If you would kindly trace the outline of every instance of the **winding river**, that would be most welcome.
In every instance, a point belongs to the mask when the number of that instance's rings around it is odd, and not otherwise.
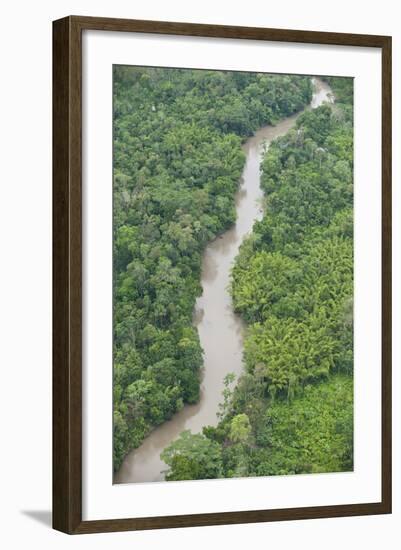
[[[194,324],[197,328],[204,353],[204,366],[200,400],[196,405],[187,405],[171,419],[153,430],[140,447],[130,452],[126,457],[120,469],[114,477],[114,483],[163,481],[166,465],[160,458],[161,451],[183,431],[189,429],[194,433],[201,431],[203,426],[217,424],[217,414],[223,388],[223,379],[227,373],[232,372],[238,377],[242,370],[242,350],[243,324],[239,316],[234,313],[228,288],[230,277],[230,271],[244,237],[251,232],[254,222],[262,217],[263,192],[260,187],[260,163],[264,151],[274,139],[287,133],[293,126],[300,113],[296,113],[273,126],[263,127],[244,143],[243,149],[246,154],[246,161],[239,188],[235,198],[237,219],[233,227],[208,245],[203,255],[201,283],[203,290],[202,296],[197,299],[194,314]],[[332,101],[331,89],[328,84],[317,78],[313,78],[314,94],[309,108],[315,108],[327,101]]]

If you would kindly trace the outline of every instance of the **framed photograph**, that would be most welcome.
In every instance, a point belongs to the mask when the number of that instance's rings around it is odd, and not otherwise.
[[[53,22],[53,304],[53,528],[71,534],[391,513],[391,37],[70,16]]]

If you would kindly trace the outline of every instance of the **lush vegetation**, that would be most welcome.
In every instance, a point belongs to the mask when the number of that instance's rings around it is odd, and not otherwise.
[[[115,66],[114,71],[114,468],[118,469],[126,453],[140,444],[152,428],[169,418],[184,405],[198,401],[202,353],[197,332],[192,326],[192,316],[196,297],[200,294],[200,268],[202,251],[208,242],[231,225],[235,219],[234,199],[244,162],[241,144],[253,131],[301,109],[312,97],[309,77],[241,73]],[[219,446],[210,440],[197,446],[200,455],[210,455]],[[198,461],[196,476],[205,476],[205,466]],[[221,474],[219,460],[214,461],[213,477]]]
[[[243,244],[233,270],[231,291],[235,308],[248,324],[244,348],[245,371],[234,388],[232,378],[228,378],[221,420],[216,428],[208,427],[195,437],[187,433],[164,450],[163,457],[169,468],[167,479],[196,479],[200,472],[206,478],[218,473],[219,477],[275,475],[353,470],[353,152],[352,79],[330,78],[330,83],[338,100],[334,106],[324,105],[299,117],[295,128],[272,144],[262,163],[261,184],[266,194],[266,207],[263,219],[255,224],[253,233]],[[206,452],[208,444],[213,455],[213,461],[199,455],[200,449]]]
[[[341,104],[341,107],[347,111],[352,112],[353,108],[353,80],[349,78],[327,76],[321,78],[329,84],[333,91],[335,96],[335,100],[337,104]]]

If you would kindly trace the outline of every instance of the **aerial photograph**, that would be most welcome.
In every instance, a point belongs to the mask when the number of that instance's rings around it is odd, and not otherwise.
[[[113,405],[113,481],[117,484],[348,472],[353,471],[353,287],[354,282],[353,233],[353,79],[339,76],[278,74],[200,69],[113,65]]]

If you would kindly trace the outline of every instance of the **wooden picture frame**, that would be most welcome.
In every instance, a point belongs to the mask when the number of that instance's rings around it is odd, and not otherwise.
[[[381,36],[212,25],[70,16],[53,22],[53,528],[71,534],[260,522],[391,513],[391,37]],[[381,49],[382,61],[382,336],[382,495],[380,501],[370,503],[259,510],[121,519],[82,521],[82,190],[81,186],[82,168],[82,79],[82,34],[83,30],[121,31],[131,33],[147,33],[203,37],[233,38],[244,40],[259,40],[308,44],[337,45],[376,48]]]

